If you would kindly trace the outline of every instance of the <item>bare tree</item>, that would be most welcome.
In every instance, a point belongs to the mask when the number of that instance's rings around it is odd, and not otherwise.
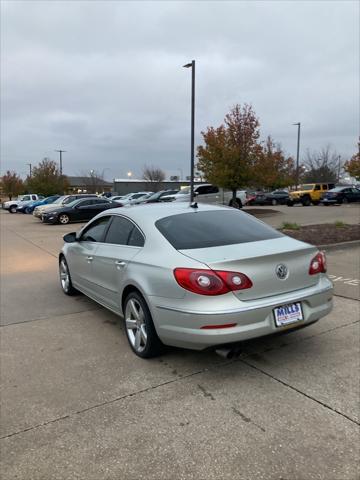
[[[96,170],[92,169],[89,171],[83,171],[82,170],[81,175],[85,180],[86,185],[85,185],[88,192],[89,193],[96,193],[100,191],[101,190],[104,183],[104,170],[100,171],[101,170]]]
[[[157,167],[150,166],[150,167],[145,165],[143,168],[143,173],[142,175],[144,180],[150,183],[152,183],[152,187],[154,191],[156,191],[160,188],[160,183],[164,181],[166,176],[164,171]]]
[[[305,167],[302,179],[303,182],[333,182],[337,181],[341,164],[340,163],[340,157],[335,150],[332,150],[331,146],[328,145],[319,151],[313,151],[307,150],[304,163]]]

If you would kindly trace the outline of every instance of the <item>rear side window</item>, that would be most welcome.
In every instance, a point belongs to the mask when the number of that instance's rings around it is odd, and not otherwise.
[[[251,216],[235,210],[219,210],[217,211],[198,211],[175,215],[163,218],[157,221],[155,225],[158,229],[176,250],[203,248],[236,244],[279,238],[284,235],[252,217]]]
[[[132,222],[125,218],[120,216],[114,216],[111,224],[106,235],[105,242],[108,243],[120,245],[139,246],[144,246],[144,240],[143,236],[136,226]]]

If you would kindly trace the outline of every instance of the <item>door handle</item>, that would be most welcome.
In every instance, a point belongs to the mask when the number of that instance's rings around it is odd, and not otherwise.
[[[89,262],[93,261],[93,257],[91,256],[87,256],[87,261]]]
[[[116,261],[115,262],[115,263],[118,268],[120,267],[124,267],[126,264],[126,262],[122,261],[118,261],[120,260]]]

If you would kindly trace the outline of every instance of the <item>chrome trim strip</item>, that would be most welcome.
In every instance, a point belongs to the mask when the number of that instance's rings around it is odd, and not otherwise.
[[[185,314],[200,315],[221,315],[242,313],[248,311],[285,304],[291,302],[291,303],[299,301],[307,298],[311,296],[324,293],[333,290],[332,285],[318,290],[309,291],[305,294],[299,296],[289,295],[278,297],[278,300],[269,302],[263,301],[264,302],[259,302],[255,305],[246,305],[240,308],[224,310],[220,311],[202,311],[186,310],[174,307],[160,305],[156,305],[157,308],[164,310],[172,311],[181,313]]]

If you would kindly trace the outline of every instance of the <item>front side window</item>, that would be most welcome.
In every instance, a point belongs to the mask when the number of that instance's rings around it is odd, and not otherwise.
[[[315,184],[315,189],[313,190],[321,190],[321,186],[317,184],[316,186]]]
[[[251,242],[279,238],[284,235],[252,217],[241,212],[230,210],[218,210],[216,211],[198,211],[175,215],[163,218],[154,223],[156,227],[176,250],[189,249],[204,248]]]
[[[102,242],[104,237],[105,231],[109,223],[110,217],[102,217],[97,220],[93,222],[90,226],[85,229],[80,238],[80,241]]]
[[[120,245],[143,246],[144,243],[142,234],[132,222],[124,217],[120,216],[113,216],[111,224],[106,235],[105,242],[107,243]]]

